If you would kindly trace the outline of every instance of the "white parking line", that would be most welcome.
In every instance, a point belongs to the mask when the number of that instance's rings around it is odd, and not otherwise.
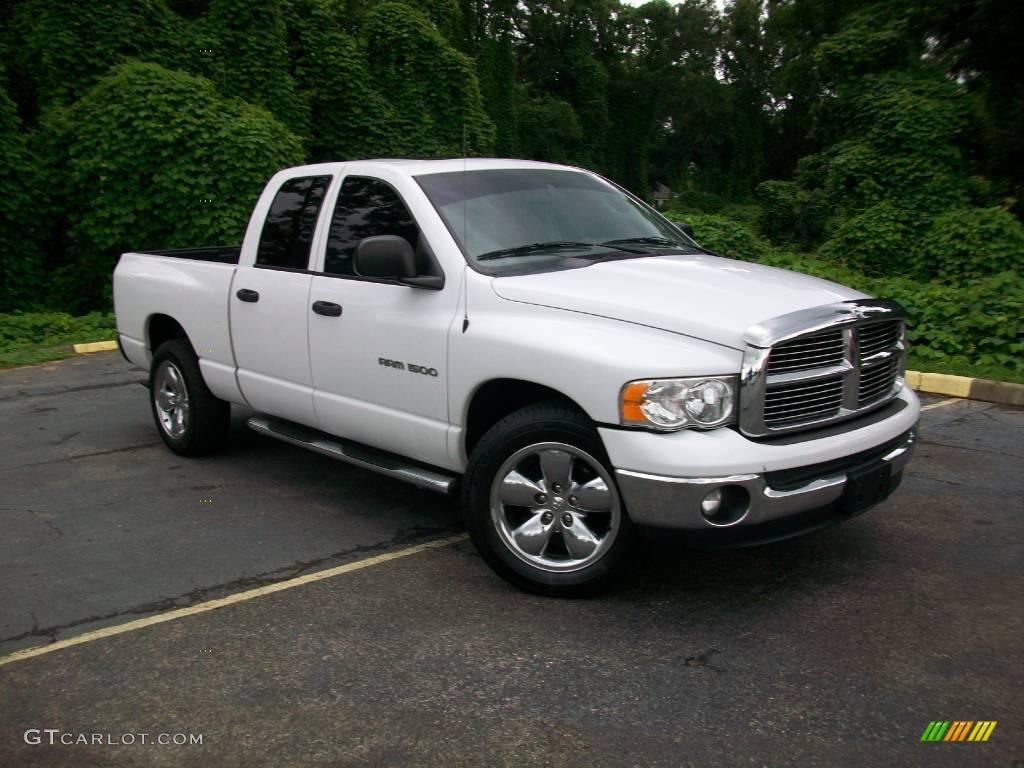
[[[468,539],[467,533],[423,543],[405,549],[374,556],[294,578],[148,617],[100,629],[46,645],[28,648],[0,657],[0,666],[101,639],[138,630],[150,626],[206,612],[318,581],[374,566],[428,550],[448,546]]]
[[[962,398],[951,398],[946,400],[924,406],[921,409],[922,412],[947,406],[956,403],[961,402]]]

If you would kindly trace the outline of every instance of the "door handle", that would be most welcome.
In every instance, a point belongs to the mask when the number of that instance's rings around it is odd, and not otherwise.
[[[237,291],[236,295],[238,299],[244,302],[253,303],[259,301],[259,293],[254,290],[242,288]]]
[[[317,301],[312,304],[313,312],[320,315],[331,317],[339,317],[342,313],[342,307],[338,304],[330,302],[321,301]]]

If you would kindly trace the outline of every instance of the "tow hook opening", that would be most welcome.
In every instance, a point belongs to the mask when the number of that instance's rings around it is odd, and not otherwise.
[[[718,487],[708,492],[701,501],[701,512],[704,518],[710,525],[718,527],[727,527],[739,523],[748,513],[750,506],[750,495],[745,487],[738,485],[732,484]]]

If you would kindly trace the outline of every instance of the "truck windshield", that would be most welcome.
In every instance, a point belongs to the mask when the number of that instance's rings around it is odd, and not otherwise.
[[[698,253],[699,249],[658,213],[636,201],[611,184],[589,174],[577,171],[538,169],[494,169],[421,175],[416,179],[475,268],[490,275],[519,274],[586,266],[597,260],[635,258],[668,253]]]

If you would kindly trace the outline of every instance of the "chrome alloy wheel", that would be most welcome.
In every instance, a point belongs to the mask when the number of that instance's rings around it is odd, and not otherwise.
[[[564,443],[549,442],[525,446],[507,459],[496,474],[491,488],[490,501],[492,521],[503,542],[520,559],[537,568],[552,572],[566,572],[580,570],[597,561],[610,549],[621,527],[621,504],[613,481],[600,462],[582,450]]]
[[[180,439],[188,429],[190,418],[190,406],[188,392],[182,373],[174,363],[165,359],[159,366],[154,376],[152,394],[161,426],[167,435],[174,439]]]

